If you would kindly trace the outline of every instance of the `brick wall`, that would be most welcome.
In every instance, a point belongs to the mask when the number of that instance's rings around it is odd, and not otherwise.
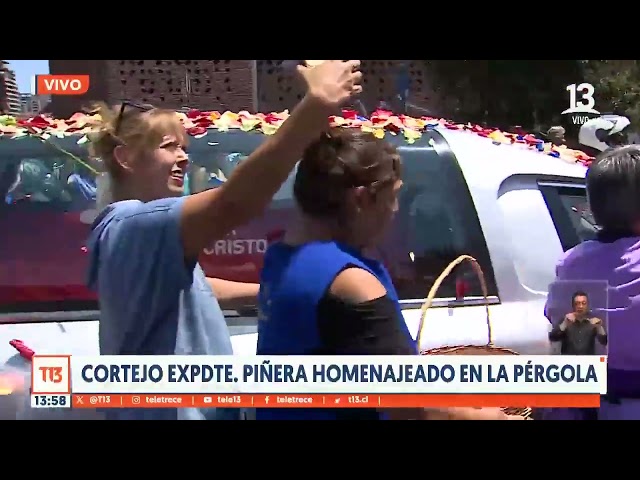
[[[91,78],[90,88],[86,95],[78,96],[54,96],[49,109],[55,116],[66,117],[97,100],[115,104],[124,98],[170,108],[180,108],[186,105],[203,110],[253,110],[253,82],[251,61],[247,60],[49,60],[50,72],[54,74],[65,74],[82,73],[89,74]]]
[[[253,98],[251,61],[247,60],[117,60],[110,63],[108,82],[109,97],[113,99],[127,98],[170,108],[179,108],[187,106],[203,110],[236,110],[252,109]]]
[[[263,111],[272,111],[292,108],[303,95],[303,87],[297,80],[289,63],[283,60],[257,60],[257,67],[259,110]],[[395,109],[397,105],[396,73],[400,67],[400,61],[394,60],[364,60],[361,67],[364,77],[364,90],[361,100],[369,111],[375,108],[381,101],[385,102]],[[442,110],[441,100],[434,89],[427,70],[423,61],[406,61],[410,84],[409,103],[417,108],[409,109],[409,113],[416,114],[426,114],[427,110],[435,112]]]
[[[57,116],[66,117],[94,101],[99,100],[115,103],[125,98],[169,108],[188,106],[204,110],[254,110],[253,99],[254,86],[251,60],[50,60],[50,70],[52,74],[73,73],[88,73],[91,77],[90,91],[84,96],[54,96],[48,110]],[[256,70],[258,101],[258,110],[264,112],[292,109],[303,95],[302,86],[283,60],[258,60]],[[361,100],[370,112],[382,101],[396,109],[396,74],[399,64],[394,60],[367,60],[362,63],[365,87]],[[416,115],[427,114],[427,110],[444,115],[441,100],[433,88],[423,61],[406,61],[410,79],[410,90],[409,103],[417,108],[409,109],[408,113]]]

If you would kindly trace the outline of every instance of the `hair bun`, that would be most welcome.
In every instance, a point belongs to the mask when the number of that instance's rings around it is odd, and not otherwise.
[[[345,136],[341,130],[337,128],[334,128],[327,132],[323,137],[324,142],[323,143],[327,144],[336,149],[339,149],[347,145],[346,141]]]

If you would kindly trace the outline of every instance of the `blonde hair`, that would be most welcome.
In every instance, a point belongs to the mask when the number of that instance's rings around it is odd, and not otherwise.
[[[112,108],[103,103],[98,103],[93,106],[90,112],[97,115],[95,122],[98,128],[89,137],[90,142],[89,147],[90,156],[101,159],[105,169],[113,179],[118,180],[122,172],[119,165],[114,161],[113,152],[118,145],[125,145],[139,151],[154,149],[161,143],[164,136],[169,135],[174,135],[182,145],[186,146],[188,138],[180,119],[175,111],[131,104],[125,105],[124,110],[120,104]]]
[[[125,145],[140,152],[151,150],[159,146],[164,136],[169,135],[174,135],[185,148],[189,138],[176,111],[132,104],[118,105],[111,107],[103,103],[97,103],[92,106],[89,112],[95,116],[93,121],[97,128],[89,136],[89,152],[91,157],[99,159],[103,166],[104,171],[98,182],[98,195],[97,208],[102,209],[114,201],[113,194],[113,187],[123,175],[121,167],[115,160],[113,154],[116,146]]]

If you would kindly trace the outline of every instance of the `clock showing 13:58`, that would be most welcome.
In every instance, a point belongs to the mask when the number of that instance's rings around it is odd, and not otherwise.
[[[37,395],[31,395],[31,408],[70,408],[71,404],[70,395],[50,394],[39,394]]]

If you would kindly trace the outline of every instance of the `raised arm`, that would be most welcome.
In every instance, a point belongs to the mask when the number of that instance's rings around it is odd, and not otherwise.
[[[181,215],[181,234],[186,258],[196,258],[201,250],[233,229],[259,215],[268,204],[292,171],[307,146],[328,128],[328,117],[362,90],[360,83],[363,74],[359,71],[360,61],[327,61],[314,68],[302,67],[297,68],[307,85],[307,94],[274,135],[268,139],[240,164],[225,184],[218,188],[192,195],[185,200]]]

